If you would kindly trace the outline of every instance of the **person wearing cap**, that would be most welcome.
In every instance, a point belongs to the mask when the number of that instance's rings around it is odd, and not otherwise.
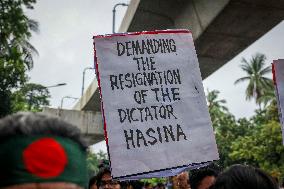
[[[87,183],[86,152],[87,146],[82,137],[78,128],[57,118],[48,116],[41,113],[20,113],[8,116],[0,120],[0,188],[11,189],[82,189],[86,187]]]

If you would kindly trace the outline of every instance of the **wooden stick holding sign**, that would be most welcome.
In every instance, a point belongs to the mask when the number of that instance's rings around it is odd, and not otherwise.
[[[152,174],[157,177],[169,176],[183,170],[188,167],[197,167],[219,158],[217,148],[203,88],[198,62],[191,33],[187,30],[164,30],[166,31],[142,32],[98,36],[94,36],[95,57],[101,96],[107,143],[113,177],[122,179],[133,178],[145,178]]]

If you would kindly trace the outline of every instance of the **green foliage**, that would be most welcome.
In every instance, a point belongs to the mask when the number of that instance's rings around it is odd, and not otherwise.
[[[224,106],[226,102],[224,99],[219,100],[218,97],[219,91],[215,90],[211,91],[208,91],[207,98],[208,106],[211,119],[214,130],[216,141],[218,146],[219,154],[220,158],[219,163],[221,166],[225,167],[231,164],[231,160],[227,157],[230,151],[230,147],[231,143],[235,138],[235,134],[233,130],[236,126],[236,121],[234,116],[228,112],[228,108]]]
[[[26,71],[30,70],[33,66],[33,61],[32,54],[37,53],[35,49],[28,41],[31,36],[31,31],[38,31],[38,24],[34,20],[30,20],[24,13],[23,8],[32,9],[32,5],[37,1],[35,0],[1,0],[0,3],[0,71],[0,117],[1,117],[12,112],[11,102],[12,90],[24,84],[28,79]]]
[[[223,99],[219,100],[218,101],[218,96],[220,92],[217,90],[209,91],[207,88],[207,100],[209,109],[212,113],[218,111],[224,112],[228,112],[228,108],[225,106],[223,105],[226,104],[226,100]]]
[[[259,104],[263,103],[265,108],[268,105],[272,104],[276,104],[277,102],[276,103],[276,98],[274,89],[268,89],[270,90],[265,90],[263,95],[259,97],[261,98],[258,99],[258,104]]]
[[[25,83],[27,79],[27,77],[25,73],[26,70],[24,65],[23,62],[15,57],[15,59],[6,60],[0,57],[0,81],[1,79],[0,86],[0,117],[4,116],[12,112],[12,110],[11,103],[12,105],[11,99],[12,93],[12,89],[17,87]],[[20,56],[19,54],[16,56]]]
[[[263,101],[261,100],[265,100],[265,103],[267,103],[267,99],[259,99],[266,94],[268,90],[269,91],[273,90],[273,85],[272,80],[264,76],[267,75],[265,74],[271,73],[271,66],[268,66],[264,68],[266,57],[264,54],[257,53],[248,61],[244,58],[242,59],[242,63],[241,68],[246,74],[246,76],[239,79],[235,81],[235,85],[236,84],[243,82],[248,82],[248,85],[246,91],[246,99],[249,100],[254,97],[257,104],[261,104]]]
[[[107,159],[107,154],[101,151],[100,152],[96,154],[97,153],[93,153],[89,151],[87,155],[87,166],[89,178],[98,173],[99,169],[98,167],[101,160],[106,159]]]
[[[26,84],[20,89],[16,91],[12,94],[12,103],[13,101],[12,108],[13,112],[24,111],[30,111],[37,112],[42,111],[42,106],[48,106],[49,102],[48,98],[50,97],[48,89],[40,84],[39,84],[30,83]]]
[[[0,105],[1,103],[0,112],[0,118],[5,115],[11,113],[11,111],[12,111],[10,107],[11,107],[11,99],[10,101],[11,92],[9,91],[2,91],[4,92],[0,92]]]
[[[27,41],[31,36],[31,31],[38,31],[38,23],[35,21],[30,19],[24,14],[23,7],[29,9],[33,9],[33,4],[36,3],[36,0],[1,0],[0,5],[0,35],[1,44],[0,48],[1,52],[1,56],[10,56],[10,50],[14,47],[18,49],[20,53],[24,55],[23,58],[24,61],[28,62],[31,57],[29,56],[31,51],[30,50],[34,50]]]
[[[251,118],[251,122],[257,127],[261,126],[261,125],[269,123],[270,121],[274,121],[279,122],[279,117],[278,108],[276,102],[277,101],[273,102],[269,105],[263,109],[259,109],[255,110],[255,115]]]
[[[284,148],[282,144],[281,128],[279,123],[275,121],[269,121],[269,123],[261,125],[253,130],[252,134],[248,136],[242,137],[232,143],[232,152],[228,155],[234,160],[240,160],[243,162],[257,166],[278,177],[280,176],[284,177]]]
[[[216,141],[218,147],[220,159],[218,164],[223,167],[226,167],[233,164],[242,162],[236,159],[232,159],[229,155],[231,152],[231,147],[233,142],[244,136],[250,135],[252,132],[253,123],[250,121],[244,118],[238,120],[230,113],[225,105],[226,101],[224,100],[219,100],[218,97],[219,91],[214,90],[210,92],[208,91],[207,99],[209,106],[209,111],[211,118],[214,130]]]
[[[228,149],[229,154],[226,154],[225,159],[228,159],[232,162],[236,162],[253,165],[265,170],[275,177],[284,177],[284,148],[282,144],[282,138],[276,99],[273,86],[271,79],[264,77],[267,73],[271,73],[271,66],[264,68],[266,58],[265,55],[257,53],[249,62],[243,58],[241,68],[246,72],[246,76],[239,79],[234,83],[248,81],[248,85],[246,91],[246,98],[248,99],[255,98],[256,103],[265,105],[263,109],[257,109],[254,116],[249,121],[245,120],[238,120],[238,123],[242,125],[239,130],[233,130],[232,133],[234,133],[236,137],[231,141]],[[242,129],[244,133],[240,133]]]
[[[232,143],[240,137],[248,135],[251,133],[251,129],[252,125],[249,121],[245,119],[235,120],[235,118],[232,114],[228,113],[224,113],[221,117],[219,117],[218,122],[213,123],[213,127],[215,128],[215,133],[216,141],[218,146],[220,158],[219,163],[221,166],[226,167],[232,164],[239,163],[241,163],[229,157],[229,155],[231,151],[231,147]],[[214,118],[214,114],[212,117]]]
[[[236,163],[247,164],[258,167],[268,172],[272,175],[279,178],[284,177],[284,148],[282,144],[282,137],[277,106],[275,97],[273,97],[269,104],[262,109],[257,109],[254,116],[249,120],[244,118],[236,120],[235,118],[224,105],[226,101],[218,99],[218,91],[207,92],[209,93],[207,97],[209,106],[209,110],[214,129],[215,135],[220,157],[219,164],[224,167],[226,167]],[[266,90],[266,92],[272,94],[272,88]]]
[[[167,181],[167,179],[165,178],[152,178],[150,179],[142,179],[141,181],[145,183],[149,183],[153,186],[155,186],[159,183],[161,183],[165,184]]]

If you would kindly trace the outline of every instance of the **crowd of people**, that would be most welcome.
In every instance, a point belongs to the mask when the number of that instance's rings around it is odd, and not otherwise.
[[[102,168],[97,175],[91,178],[89,184],[89,189],[119,189],[123,188],[128,189],[163,189],[167,188],[178,189],[240,189],[279,189],[281,188],[275,179],[270,176],[263,171],[257,168],[251,166],[241,165],[234,165],[230,167],[230,168],[223,172],[214,164],[188,172],[184,172],[178,175],[171,178],[172,185],[168,185],[165,183],[158,183],[155,185],[145,182],[145,183],[137,181],[133,182],[123,182],[113,181],[111,178],[111,171],[107,166]]]
[[[251,166],[243,165],[234,165],[223,171],[213,165],[182,173],[169,179],[173,185],[162,183],[154,185],[137,181],[121,182],[112,179],[111,174],[111,169],[105,161],[101,163],[99,172],[90,179],[87,178],[86,154],[87,146],[79,130],[74,126],[57,118],[48,116],[40,113],[19,113],[0,119],[0,126],[0,188],[9,189],[83,189],[81,188],[96,189],[161,189],[169,188],[178,189],[271,189],[279,189],[280,187],[276,180],[260,169]]]

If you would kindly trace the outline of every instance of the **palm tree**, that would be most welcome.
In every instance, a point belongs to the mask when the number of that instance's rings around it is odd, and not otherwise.
[[[207,88],[207,98],[208,106],[209,110],[217,109],[223,111],[223,112],[227,112],[228,110],[229,109],[225,106],[224,105],[226,102],[227,101],[223,99],[219,100],[218,101],[218,96],[220,92],[217,90],[209,91]]]
[[[230,114],[227,107],[225,106],[226,102],[227,101],[223,99],[219,100],[218,97],[218,96],[220,92],[217,90],[209,91],[207,88],[207,100],[209,112],[214,130],[216,132],[218,132],[218,128],[224,123],[224,121],[227,123],[225,120],[229,120],[226,118],[229,118]]]
[[[265,108],[266,106],[271,104],[275,104],[277,103],[276,98],[275,91],[273,90],[268,90],[266,91],[265,91],[263,95],[258,99],[258,103],[260,104],[261,103],[265,104],[264,105]]]
[[[15,57],[15,51],[21,55],[20,59],[29,71],[33,66],[33,59],[32,55],[38,55],[37,51],[28,41],[32,34],[31,32],[39,32],[38,26],[38,22],[27,17],[24,13],[24,7],[28,9],[34,9],[32,4],[36,2],[33,0],[20,1],[20,0],[15,1],[7,0],[0,3],[0,10],[2,10],[0,14],[0,58],[5,58],[5,60],[14,60],[20,57]]]
[[[37,32],[35,33],[39,32],[38,26],[38,22],[35,21],[31,19],[26,18],[27,22],[27,25],[29,30],[26,34],[19,37],[15,37],[11,40],[9,42],[8,47],[9,45],[9,50],[8,54],[10,55],[12,54],[11,52],[13,48],[17,49],[17,51],[21,53],[22,58],[23,62],[29,71],[30,70],[33,68],[34,61],[33,60],[33,55],[38,55],[38,52],[32,44],[28,41],[31,36],[31,32],[29,31]]]
[[[37,0],[0,0],[0,68],[0,117],[8,114],[12,112],[12,100],[11,94],[20,86],[27,82],[28,78],[26,71],[31,70],[33,66],[33,55],[37,53],[36,49],[29,43],[29,40],[32,35],[32,31],[38,32],[38,23],[35,21],[28,18],[25,14],[26,10],[33,9],[33,5]]]
[[[244,57],[241,62],[244,63],[240,66],[243,71],[245,71],[246,74],[247,75],[236,80],[234,84],[237,84],[243,82],[248,82],[248,85],[246,89],[246,100],[250,100],[253,98],[255,98],[256,103],[260,105],[263,102],[259,99],[268,91],[273,90],[273,83],[271,79],[264,76],[267,75],[265,74],[271,73],[271,66],[264,67],[265,65],[266,56],[265,55],[260,53],[256,53],[248,62]]]

